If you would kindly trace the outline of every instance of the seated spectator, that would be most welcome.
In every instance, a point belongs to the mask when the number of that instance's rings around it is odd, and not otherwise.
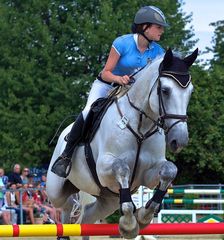
[[[22,174],[20,176],[22,180],[22,184],[25,185],[23,184],[28,184],[29,182],[29,178],[28,177],[30,173],[30,172],[29,168],[25,167],[22,171]]]
[[[10,183],[9,185],[9,189],[12,191],[8,191],[5,193],[4,202],[4,207],[3,205],[2,209],[7,210],[15,210],[15,211],[17,215],[17,224],[21,224],[21,212],[19,206],[17,204],[17,200],[19,196],[19,194],[17,190],[16,185],[15,183]],[[23,223],[27,222],[26,221],[26,213],[27,212],[23,211]]]
[[[45,187],[46,185],[46,178],[47,180],[46,174],[42,174],[41,176],[41,180],[40,185],[41,187]]]
[[[0,217],[2,218],[3,222],[3,224],[7,224],[7,225],[11,224],[11,220],[10,211],[6,210],[0,208]]]
[[[8,177],[4,175],[4,169],[2,168],[0,168],[0,209],[3,205],[4,201],[4,192],[6,189],[8,182]]]
[[[40,212],[49,214],[50,218],[50,219],[47,220],[52,220],[54,223],[56,220],[56,209],[54,207],[47,204],[45,202],[46,199],[43,193],[42,192],[41,188],[40,183],[37,183],[35,187],[36,190],[34,191],[33,196],[35,203],[34,205],[37,209]]]
[[[22,178],[21,180],[20,174],[21,168],[19,164],[15,164],[13,168],[13,172],[9,173],[8,178],[8,182],[9,184],[12,183],[16,184],[17,189],[18,188],[22,187]]]
[[[62,209],[60,208],[56,208],[56,222],[57,224],[62,223]]]
[[[28,184],[29,184],[33,185],[34,183],[34,178],[38,175],[30,173],[27,177],[28,177]]]
[[[43,203],[44,201],[45,206],[47,206],[54,209],[55,215],[54,219],[52,215],[52,218],[56,223],[61,223],[61,221],[62,209],[60,208],[55,208],[51,203],[48,198],[46,191],[46,182],[47,176],[45,172],[43,175],[42,173],[40,185],[42,198],[43,198]]]
[[[22,196],[22,206],[24,210],[25,210],[28,215],[30,219],[30,221],[33,225],[35,223],[34,218],[34,201],[32,191],[28,188],[29,186],[28,184],[24,184],[23,189],[24,187],[25,191],[23,191]],[[19,204],[20,202],[20,196],[17,196],[17,200]]]

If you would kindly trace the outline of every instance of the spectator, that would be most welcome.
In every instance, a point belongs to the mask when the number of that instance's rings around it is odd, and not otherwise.
[[[52,219],[54,223],[56,220],[56,209],[52,206],[45,204],[45,201],[46,199],[44,194],[42,194],[40,183],[37,183],[35,189],[34,193],[33,191],[33,196],[35,203],[35,205],[34,205],[38,210],[40,212],[49,214],[50,218],[51,221]]]
[[[0,209],[3,205],[4,201],[4,192],[6,189],[8,182],[8,177],[4,175],[4,169],[2,168],[0,168]]]
[[[19,194],[17,190],[16,192],[16,184],[14,183],[10,183],[9,185],[9,189],[12,191],[8,191],[5,193],[4,204],[4,205],[2,209],[15,210],[15,211],[17,215],[17,224],[21,224],[20,218],[21,220],[20,213],[20,209],[18,205],[17,206],[17,201]],[[27,212],[23,211],[23,221],[25,224],[26,220],[26,213]]]
[[[44,202],[48,204],[48,197],[46,191],[46,178],[47,180],[46,174],[44,174],[41,176],[40,189],[41,187],[41,192],[43,199]]]
[[[56,208],[56,222],[57,224],[61,223],[62,219],[61,221],[62,217],[62,209],[60,208]]]
[[[23,188],[27,191],[25,191],[22,194],[22,202],[23,210],[25,210],[28,215],[30,219],[30,221],[33,225],[35,223],[34,218],[34,201],[32,192],[29,188],[28,190],[29,185],[28,184],[24,184]],[[20,204],[20,198],[21,197],[17,196],[17,200]]]
[[[29,180],[29,177],[28,179],[30,171],[29,168],[25,167],[22,172],[21,176],[20,176],[22,180],[22,184],[25,185],[23,184],[28,184]]]
[[[17,188],[23,187],[22,186],[22,180],[20,176],[20,174],[21,168],[19,164],[15,164],[13,168],[13,172],[10,173],[8,177],[8,181],[10,184],[15,183]]]
[[[7,225],[11,224],[10,215],[10,211],[6,210],[4,210],[0,208],[0,217],[2,217],[3,223],[3,224],[7,224]]]
[[[47,180],[46,174],[42,174],[41,177],[41,184],[40,182],[41,187],[45,187],[46,185],[46,178]]]
[[[28,178],[28,185],[31,185],[29,184],[33,185],[34,183],[34,178],[38,175],[36,174],[31,174],[31,173],[27,176]]]

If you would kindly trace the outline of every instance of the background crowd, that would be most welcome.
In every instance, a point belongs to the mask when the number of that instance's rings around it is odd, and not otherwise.
[[[5,175],[4,169],[0,167],[0,224],[19,224],[23,223],[27,224],[48,223],[61,223],[61,209],[57,209],[52,205],[48,199],[46,192],[46,174],[42,174],[37,180],[28,167],[21,168],[20,164],[15,164],[12,171],[9,174]]]

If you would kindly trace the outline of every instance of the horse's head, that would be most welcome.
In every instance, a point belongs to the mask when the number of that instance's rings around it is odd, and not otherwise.
[[[190,55],[182,59],[173,55],[173,54],[170,48],[165,54],[163,60],[160,65],[159,72],[159,76],[156,82],[157,84],[157,91],[153,91],[149,99],[152,110],[159,115],[159,121],[161,126],[164,130],[166,137],[166,142],[169,148],[173,152],[179,152],[188,142],[187,114],[187,109],[191,94],[193,90],[193,86],[191,82],[191,77],[188,71],[190,66],[191,66],[197,57],[198,53],[198,48]]]

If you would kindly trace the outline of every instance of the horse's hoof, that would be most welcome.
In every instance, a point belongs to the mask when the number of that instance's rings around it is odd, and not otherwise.
[[[121,235],[122,236],[126,239],[132,239],[136,237],[139,233],[139,227],[138,223],[133,215],[132,220],[132,222],[128,223],[125,224],[126,220],[125,222],[125,218],[126,217],[122,216],[119,221],[119,231]]]
[[[154,215],[154,212],[148,213],[146,215],[146,209],[143,207],[142,207],[138,209],[137,210],[135,213],[136,218],[140,229],[143,229],[144,228],[151,223],[152,220]]]

